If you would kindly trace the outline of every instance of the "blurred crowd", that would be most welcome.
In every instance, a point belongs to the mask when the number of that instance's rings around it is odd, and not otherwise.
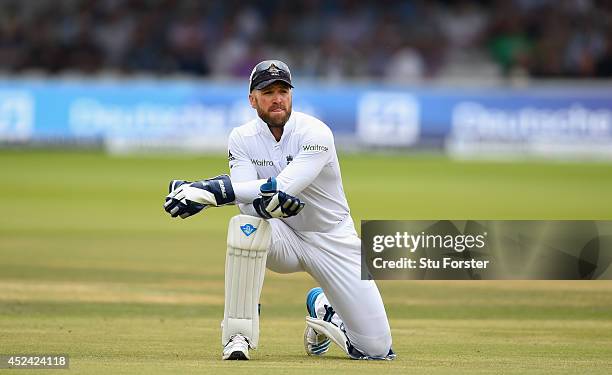
[[[253,65],[263,58],[286,59],[295,74],[329,80],[351,78],[384,79],[396,82],[445,77],[477,78],[519,76],[562,78],[612,77],[612,0],[500,0],[496,1],[388,0],[366,1],[336,0],[249,1],[109,0],[0,0],[0,71],[6,74],[40,71],[49,74],[75,73],[158,74],[187,74],[215,78],[248,76]]]

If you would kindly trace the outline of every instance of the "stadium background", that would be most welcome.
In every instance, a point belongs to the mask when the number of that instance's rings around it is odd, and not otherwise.
[[[227,171],[225,141],[229,130],[254,114],[246,105],[246,80],[254,63],[270,56],[288,61],[295,78],[294,107],[321,117],[336,132],[345,187],[355,221],[367,219],[611,219],[612,92],[610,88],[612,7],[605,1],[298,1],[294,2],[82,1],[4,1],[0,1],[0,166],[0,203],[6,212],[0,218],[0,353],[69,353],[72,370],[81,373],[201,373],[250,368],[252,373],[333,371],[447,373],[503,372],[508,373],[606,373],[612,364],[612,285],[609,281],[379,282],[392,325],[398,360],[389,364],[346,361],[336,349],[327,358],[306,358],[301,345],[305,292],[315,284],[308,276],[268,274],[262,297],[262,344],[250,364],[228,364],[220,361],[219,324],[222,315],[224,242],[227,220],[236,212],[227,207],[181,222],[171,221],[161,209],[167,181],[179,177],[199,179]]]

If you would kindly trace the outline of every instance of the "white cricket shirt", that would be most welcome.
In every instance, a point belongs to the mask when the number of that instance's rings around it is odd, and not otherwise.
[[[284,128],[282,138],[277,142],[268,127],[259,117],[239,127],[233,129],[229,137],[228,155],[231,178],[239,207],[242,213],[257,216],[251,202],[258,197],[260,186],[270,177],[276,177],[279,190],[298,197],[305,205],[304,209],[296,216],[282,220],[296,231],[327,232],[337,229],[340,223],[350,225],[354,232],[354,227],[349,215],[349,209],[343,188],[340,170],[332,133],[328,126],[318,119],[303,113],[293,111]]]

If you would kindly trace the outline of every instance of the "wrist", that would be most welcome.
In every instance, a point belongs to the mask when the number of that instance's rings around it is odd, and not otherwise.
[[[236,198],[230,178],[226,175],[221,175],[213,178],[195,182],[190,185],[191,188],[199,189],[202,193],[203,199],[210,201],[201,203],[212,204],[216,206],[235,204]],[[209,194],[204,194],[205,192]]]

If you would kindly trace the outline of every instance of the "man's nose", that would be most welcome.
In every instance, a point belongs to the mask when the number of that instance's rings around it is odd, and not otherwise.
[[[284,101],[286,97],[285,93],[284,93],[280,90],[276,92],[275,92],[273,96],[274,96],[275,100],[282,101]]]

